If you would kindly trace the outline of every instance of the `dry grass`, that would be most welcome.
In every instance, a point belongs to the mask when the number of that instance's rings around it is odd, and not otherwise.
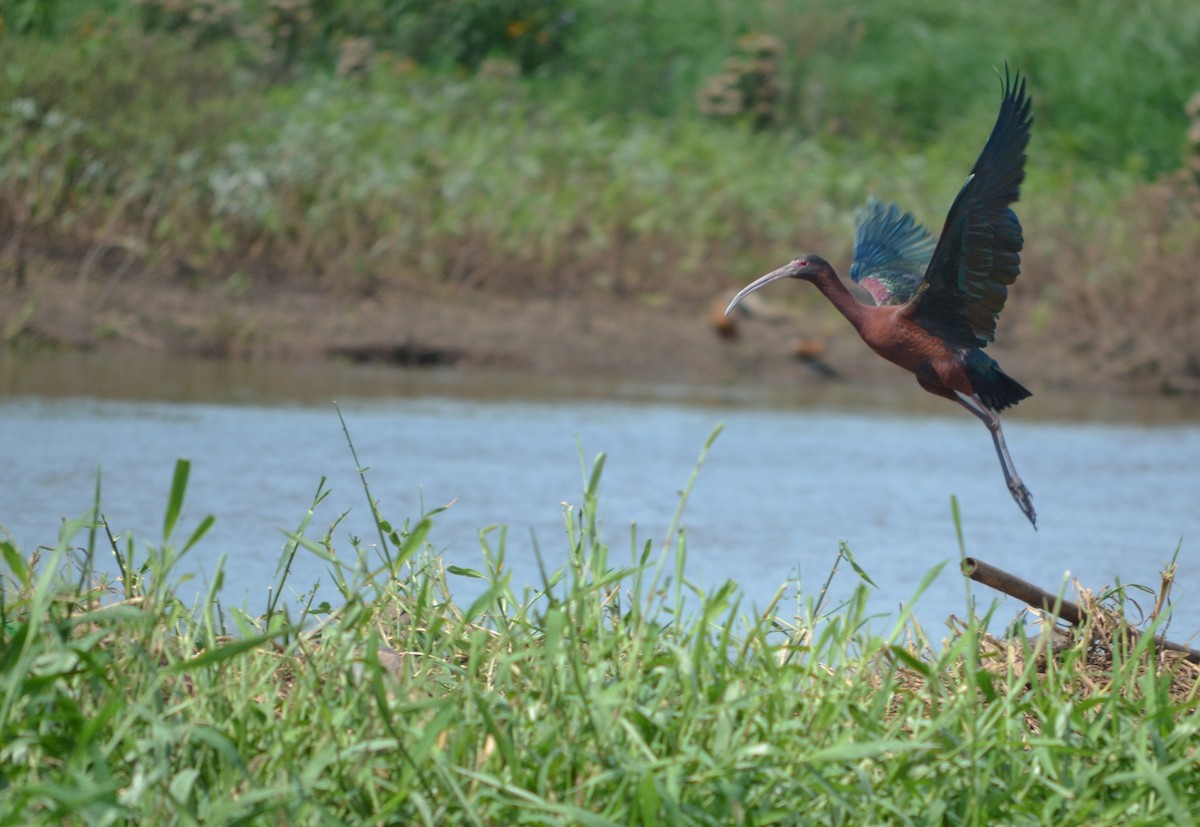
[[[1077,377],[1094,376],[1101,381],[1114,380],[1129,387],[1171,392],[1200,393],[1200,279],[1196,279],[1194,262],[1200,260],[1200,235],[1194,231],[1200,216],[1200,190],[1191,178],[1182,174],[1138,187],[1123,197],[1109,211],[1096,217],[1080,216],[1079,221],[1088,231],[1035,226],[1029,228],[1030,241],[1024,269],[1044,275],[1042,297],[1017,292],[1016,302],[1026,305],[1007,317],[1026,318],[1041,329],[1018,328],[1019,333],[1044,346],[1051,357],[1066,359]],[[1054,237],[1054,251],[1048,252],[1040,237]]]

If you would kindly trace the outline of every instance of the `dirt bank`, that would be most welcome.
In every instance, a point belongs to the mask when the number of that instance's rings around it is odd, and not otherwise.
[[[609,292],[545,296],[511,282],[501,288],[461,285],[419,289],[394,281],[373,281],[369,295],[343,287],[353,279],[285,273],[248,262],[220,280],[185,268],[149,269],[139,255],[117,248],[95,256],[98,246],[49,237],[26,242],[20,257],[0,252],[0,350],[110,350],[133,348],[218,359],[351,360],[411,367],[455,367],[555,377],[624,379],[642,382],[719,383],[756,378],[771,383],[851,382],[912,384],[912,379],[868,351],[850,327],[813,291],[779,289],[750,297],[732,329],[720,330],[721,309],[743,281],[712,276],[703,283],[726,284],[724,291],[690,284],[690,293],[631,294],[621,299]],[[1044,402],[1052,389],[1200,399],[1200,357],[1193,352],[1190,293],[1167,280],[1154,289],[1100,291],[1073,272],[1056,271],[1052,262],[1031,254],[1028,267],[1039,278],[1015,284],[990,353]],[[1038,282],[1055,284],[1076,298],[1068,310],[1048,309]]]
[[[724,296],[701,300],[667,299],[653,305],[636,299],[560,297],[519,299],[465,291],[433,297],[385,287],[369,298],[310,286],[258,286],[240,290],[209,287],[194,289],[149,278],[109,279],[104,282],[45,276],[0,286],[0,327],[9,348],[110,349],[137,347],[211,358],[369,361],[408,366],[453,366],[553,376],[624,378],[643,381],[721,382],[753,376],[780,382],[821,382],[835,377],[851,381],[912,381],[865,349],[845,322],[816,313],[779,309],[751,318],[740,317],[731,336],[716,329],[712,307]],[[1066,352],[1048,359],[1045,342],[1002,342],[993,351],[1009,371],[1036,391],[1056,387],[1096,388],[1084,362],[1073,362]],[[1106,391],[1144,390],[1127,383],[1109,382]]]

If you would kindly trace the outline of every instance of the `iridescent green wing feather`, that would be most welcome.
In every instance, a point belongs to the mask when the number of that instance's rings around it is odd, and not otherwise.
[[[894,203],[886,205],[871,197],[866,207],[856,211],[856,230],[853,262],[850,272],[851,279],[870,293],[877,305],[902,304],[910,300],[922,282],[924,273],[934,251],[935,241],[931,234],[908,213],[903,211]]]

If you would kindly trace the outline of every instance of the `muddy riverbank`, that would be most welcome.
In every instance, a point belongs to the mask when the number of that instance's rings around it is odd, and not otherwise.
[[[713,295],[636,294],[621,298],[608,294],[551,296],[459,288],[427,292],[384,282],[367,295],[325,285],[315,279],[250,278],[200,283],[149,272],[122,273],[105,260],[89,272],[74,258],[62,255],[40,261],[19,279],[11,272],[0,278],[0,331],[5,349],[46,351],[138,349],[215,359],[340,360],[402,366],[491,370],[547,377],[622,379],[650,382],[713,383],[747,380],[806,383],[846,381],[911,383],[911,378],[870,353],[842,319],[819,299],[799,306],[783,287],[730,328],[719,325],[721,305],[740,284],[729,278],[728,288]],[[988,351],[1037,395],[1052,389],[1072,389],[1087,393],[1200,395],[1200,377],[1186,373],[1120,376],[1096,370],[1097,356],[1079,347],[1079,337],[1063,337],[1054,329],[1037,330],[1029,321],[1037,309],[1018,290],[1001,320],[997,343]]]

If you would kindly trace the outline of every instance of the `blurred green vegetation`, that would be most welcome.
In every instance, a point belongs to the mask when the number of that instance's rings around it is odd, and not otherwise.
[[[1200,253],[1193,229],[1200,205],[1189,173],[1187,100],[1200,89],[1200,6],[1189,0],[1150,0],[1133,9],[1118,0],[990,3],[935,0],[734,3],[727,0],[162,0],[6,0],[0,4],[5,60],[0,82],[0,225],[9,240],[0,258],[0,285],[36,244],[124,250],[151,276],[220,281],[231,269],[268,279],[310,277],[370,292],[387,283],[430,291],[466,285],[516,293],[555,291],[709,295],[807,247],[841,261],[849,251],[853,208],[869,194],[899,202],[935,229],[990,129],[1001,87],[995,73],[1007,62],[1027,74],[1034,98],[1035,130],[1020,214],[1027,228],[1027,259],[1043,268],[1034,301],[1055,303],[1079,290],[1071,278],[1097,285],[1099,305],[1121,301],[1129,278],[1153,265],[1163,294],[1200,311],[1191,264]],[[1085,311],[1077,333],[1083,338],[1103,319]],[[1160,319],[1130,319],[1127,324],[1161,329]],[[1054,312],[1040,309],[1040,326],[1055,324]]]
[[[364,65],[385,57],[460,78],[496,58],[511,60],[541,101],[562,100],[580,114],[619,116],[641,113],[670,116],[694,115],[696,91],[735,51],[740,36],[766,32],[780,41],[781,124],[784,128],[840,136],[902,151],[940,139],[956,143],[964,123],[993,110],[994,101],[981,89],[992,68],[1008,61],[1031,75],[1038,104],[1040,147],[1099,167],[1153,174],[1174,168],[1180,161],[1185,100],[1200,86],[1200,8],[1187,0],[1150,0],[1133,9],[1115,0],[1097,2],[1017,0],[1004,4],[927,0],[854,2],[823,0],[736,3],[722,0],[363,0],[136,0],[131,4],[102,0],[6,0],[0,6],[8,48],[17,67],[29,63],[14,39],[51,38],[63,52],[57,71],[84,70],[68,54],[110,27],[178,37],[196,49],[220,45],[200,59],[223,63],[230,51],[270,82],[301,83],[336,69],[347,48],[365,48]],[[265,70],[293,68],[285,78]]]

